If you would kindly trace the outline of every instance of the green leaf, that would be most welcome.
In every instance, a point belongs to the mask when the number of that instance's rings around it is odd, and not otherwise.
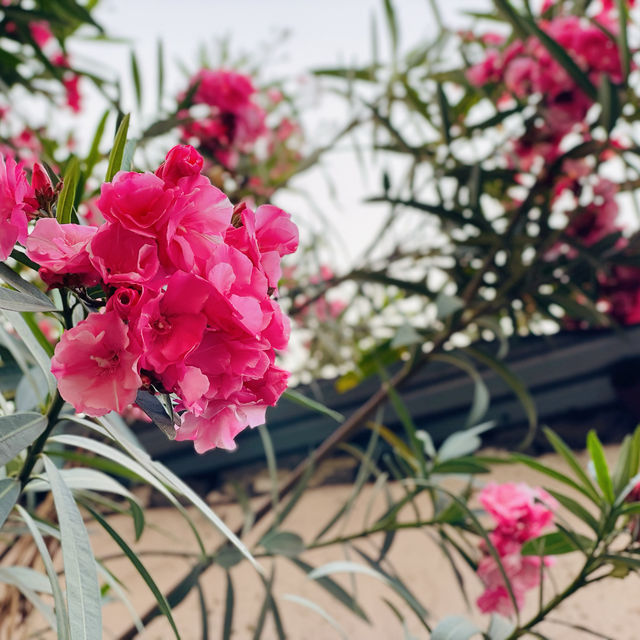
[[[136,101],[139,111],[142,105],[142,92],[140,76],[140,72],[138,63],[137,58],[133,49],[130,54],[130,59],[132,78],[134,86],[135,91]]]
[[[479,435],[491,429],[495,426],[495,422],[491,421],[477,426],[456,432],[447,437],[440,447],[437,454],[437,459],[443,462],[457,458],[464,457],[474,452],[480,447],[482,443]]]
[[[348,593],[344,588],[328,576],[315,578],[317,584],[329,593],[333,597],[346,607],[353,613],[366,622],[370,623],[369,619],[355,598]],[[307,575],[314,571],[314,567],[297,558],[291,558],[291,561]]]
[[[565,461],[573,471],[591,499],[598,504],[599,496],[590,478],[582,468],[580,464],[564,441],[551,430],[545,427],[544,432],[546,437],[554,449]]]
[[[600,498],[593,488],[590,490],[579,484],[569,477],[560,472],[555,470],[548,466],[539,462],[535,459],[522,454],[512,454],[512,459],[516,462],[522,463],[533,469],[554,479],[562,483],[581,493],[596,504],[600,506]]]
[[[43,455],[45,470],[50,483],[59,523],[60,529],[71,637],[72,640],[98,640],[102,639],[101,599],[94,558],[86,528],[74,499],[55,465],[47,456]]]
[[[579,503],[573,499],[556,491],[547,488],[548,493],[554,497],[560,504],[587,524],[594,532],[598,533],[600,528],[598,521],[592,514]]]
[[[594,466],[597,481],[605,497],[609,504],[613,504],[615,500],[613,485],[606,460],[602,446],[598,437],[595,431],[591,430],[587,436],[587,448]]]
[[[129,470],[162,494],[181,514],[194,532],[203,553],[205,553],[204,546],[189,514],[162,481],[157,478],[151,470],[128,455],[103,443],[96,440],[79,436],[63,434],[50,438],[48,443],[61,443],[71,447],[79,447],[93,452]],[[74,421],[81,421],[73,416]],[[65,419],[73,419],[66,416]]]
[[[70,628],[68,614],[63,594],[53,562],[47,546],[35,522],[28,512],[19,505],[17,507],[18,512],[28,528],[39,552],[49,580],[54,600],[54,609],[56,616],[56,626],[57,636],[59,640],[70,640]]]
[[[487,632],[488,640],[507,640],[515,629],[516,627],[514,623],[498,614],[492,614],[488,631]]]
[[[618,499],[621,493],[628,483],[632,476],[631,469],[632,445],[632,437],[628,435],[623,439],[622,444],[618,453],[618,458],[612,475],[613,487],[614,493]]]
[[[145,582],[153,594],[163,615],[165,615],[169,622],[177,639],[179,640],[180,636],[172,615],[171,609],[164,595],[160,590],[151,576],[139,559],[137,554],[132,550],[124,540],[109,524],[100,514],[89,506],[85,504],[85,508],[90,512],[93,517],[106,531],[129,559]]]
[[[270,554],[283,556],[292,558],[301,554],[305,550],[305,545],[301,537],[293,532],[281,531],[271,531],[264,536],[259,542]]]
[[[264,575],[264,570],[252,555],[247,547],[212,509],[189,487],[179,478],[168,469],[158,462],[151,462],[152,466],[156,473],[167,482],[175,490],[186,498],[233,544],[236,546],[245,557],[250,562],[260,575]]]
[[[566,535],[563,531],[556,531],[527,541],[523,546],[521,551],[522,555],[531,556],[560,555],[592,548],[595,541],[583,535],[575,534],[577,540],[573,540]]]
[[[342,414],[327,407],[323,404],[304,395],[294,389],[286,389],[282,395],[282,397],[293,403],[297,404],[327,416],[339,423],[343,422],[345,418]]]
[[[80,169],[78,159],[74,156],[69,161],[63,179],[63,186],[58,199],[56,209],[56,218],[59,223],[63,224],[70,223],[72,219],[73,207],[75,201],[77,188],[80,177]]]
[[[130,115],[126,114],[123,118],[117,131],[109,158],[105,181],[107,182],[111,182],[116,173],[120,170],[122,163],[129,125]]]
[[[121,166],[120,170],[125,171],[133,171],[133,160],[137,144],[137,141],[134,139],[129,139],[126,143],[124,148]]]
[[[12,585],[19,589],[23,595],[27,598],[42,615],[52,629],[56,627],[56,620],[52,609],[36,592],[51,594],[51,588],[46,576],[30,568],[16,566],[14,567],[0,567],[0,582]]]
[[[0,480],[0,529],[1,529],[8,517],[11,511],[16,504],[20,494],[20,484],[15,480],[7,478]]]
[[[474,395],[472,404],[466,422],[466,426],[474,426],[483,418],[489,408],[490,400],[490,395],[486,383],[474,365],[466,359],[457,354],[433,354],[430,358],[430,360],[444,362],[450,364],[464,371],[470,376],[474,383]]]
[[[222,636],[223,640],[231,640],[234,608],[234,590],[231,575],[227,570],[226,572],[227,586],[225,601],[225,608],[223,624],[223,631]]]
[[[441,621],[433,630],[431,636],[431,640],[467,640],[482,632],[477,626],[469,620],[461,616],[448,616]]]
[[[394,53],[397,51],[399,38],[398,25],[396,16],[392,1],[390,0],[384,0],[384,9],[391,40],[392,45],[392,49]]]
[[[520,446],[524,449],[533,441],[537,427],[537,412],[535,404],[530,394],[520,379],[501,362],[491,355],[479,349],[472,347],[467,347],[464,351],[476,359],[485,364],[496,372],[512,390],[518,398],[524,409],[529,423],[529,432]]]
[[[300,605],[310,610],[319,615],[331,625],[342,639],[343,640],[349,640],[347,635],[341,625],[321,607],[315,603],[307,599],[297,595],[291,594],[284,594],[281,598]]]
[[[618,47],[623,73],[623,83],[627,83],[631,67],[631,54],[628,41],[628,26],[630,21],[629,17],[627,0],[615,0],[618,13],[619,26],[617,38],[618,40]]]
[[[621,107],[618,95],[617,87],[613,84],[610,78],[607,74],[602,74],[598,92],[599,101],[601,105],[600,123],[609,133],[613,129],[620,114]]]
[[[6,283],[21,293],[34,299],[40,302],[42,306],[47,308],[37,309],[43,311],[55,311],[56,308],[51,301],[48,296],[32,283],[23,278],[4,263],[0,263],[0,278]]]
[[[271,487],[271,498],[273,511],[276,512],[278,508],[279,491],[278,480],[278,469],[273,444],[268,430],[265,425],[258,425],[258,431],[264,451],[267,464]]]
[[[41,370],[47,382],[47,388],[50,398],[54,397],[57,385],[56,380],[51,371],[51,359],[42,347],[24,319],[21,314],[13,311],[3,310],[5,316],[15,331],[20,337]]]
[[[47,425],[47,420],[45,416],[35,412],[27,412],[4,416],[0,416],[0,465],[4,465],[11,460],[21,451],[34,442],[44,431]]]
[[[31,295],[12,290],[5,287],[0,287],[0,309],[17,312],[38,311],[56,311],[55,307],[49,299],[46,303],[38,298]]]
[[[162,106],[162,101],[164,90],[164,79],[165,75],[164,70],[164,53],[162,40],[158,40],[157,47],[157,101],[158,109],[160,110]]]

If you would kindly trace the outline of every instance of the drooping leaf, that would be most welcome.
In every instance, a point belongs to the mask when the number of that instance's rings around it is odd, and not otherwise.
[[[448,616],[439,622],[439,623],[433,630],[431,636],[431,640],[469,640],[473,637],[481,633],[480,629],[468,619],[461,616]]]
[[[47,456],[43,456],[46,474],[49,480],[59,522],[68,606],[71,640],[102,640],[101,604],[100,590],[97,577],[94,558],[86,528],[74,499],[57,468]]]
[[[56,380],[51,371],[51,360],[48,354],[42,347],[37,339],[20,313],[13,311],[3,310],[4,314],[29,351],[38,366],[41,370],[47,382],[47,390],[51,399],[54,397],[57,385]]]
[[[321,607],[317,604],[306,598],[293,594],[285,594],[281,598],[305,607],[310,610],[319,615],[331,625],[342,639],[343,640],[348,640],[348,637],[345,631],[339,623]]]
[[[17,501],[20,494],[20,485],[16,480],[8,478],[0,480],[0,529],[1,529]]]
[[[343,422],[345,418],[341,413],[333,410],[321,403],[300,393],[294,389],[286,389],[282,395],[282,397],[294,403],[332,418],[334,420],[339,423]]]
[[[21,451],[31,444],[40,436],[47,426],[47,420],[45,416],[35,412],[27,412],[4,416],[0,416],[0,465],[4,465],[11,460]]]
[[[99,513],[87,505],[84,507],[90,512],[92,516],[105,530],[121,549],[134,566],[153,594],[162,612],[168,620],[177,639],[179,640],[180,636],[169,605],[166,598],[140,560],[138,556],[129,546],[126,542],[110,525]]]
[[[17,312],[36,311],[56,311],[55,306],[49,301],[45,302],[29,294],[23,293],[4,287],[0,287],[0,309]]]
[[[351,595],[340,585],[327,575],[326,576],[314,578],[317,584],[328,592],[333,597],[346,607],[353,613],[366,622],[370,622],[365,612],[355,598]],[[306,574],[311,574],[315,568],[298,558],[291,558],[291,561]]]
[[[595,541],[585,536],[575,534],[577,540],[573,540],[566,535],[563,531],[556,531],[527,541],[523,546],[521,551],[522,555],[534,555],[538,556],[551,555],[560,555],[592,548]],[[579,540],[581,546],[576,545]]]
[[[25,509],[18,505],[17,508],[18,512],[28,528],[37,547],[51,585],[52,594],[54,598],[54,609],[56,617],[56,629],[58,640],[70,640],[70,627],[67,609],[65,603],[63,594],[53,562],[47,546],[34,520]]]

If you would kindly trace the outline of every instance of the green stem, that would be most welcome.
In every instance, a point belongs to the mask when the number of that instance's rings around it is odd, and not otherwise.
[[[48,420],[47,425],[44,431],[32,445],[28,449],[26,459],[18,478],[23,489],[29,479],[38,456],[42,451],[53,429],[57,423],[61,409],[64,405],[64,400],[60,395],[57,390],[48,412]]]

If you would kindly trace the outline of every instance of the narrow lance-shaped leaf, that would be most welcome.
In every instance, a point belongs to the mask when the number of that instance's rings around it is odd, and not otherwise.
[[[56,209],[56,218],[61,224],[70,223],[72,219],[73,206],[76,196],[76,192],[80,176],[80,169],[77,157],[72,157],[69,162],[63,178],[63,186],[58,199]]]
[[[47,420],[45,416],[35,412],[27,412],[0,417],[0,465],[4,465],[11,460],[21,451],[34,442],[42,433],[45,429],[47,424]]]
[[[172,615],[171,609],[164,595],[160,590],[151,576],[136,554],[125,541],[109,524],[100,514],[89,506],[85,504],[85,508],[90,512],[93,517],[105,530],[122,550],[129,559],[145,582],[153,594],[162,612],[167,618],[177,639],[179,640],[180,636],[176,625]]]
[[[32,283],[26,280],[4,263],[0,263],[0,278],[7,284],[14,288],[19,292],[38,300],[44,306],[49,306],[48,310],[54,311],[56,309],[47,295]]]
[[[71,492],[65,484],[57,468],[47,456],[43,456],[46,473],[50,482],[60,528],[71,636],[71,640],[102,640],[101,604],[100,590],[96,573],[95,562],[86,528]]]
[[[28,528],[39,552],[51,585],[52,592],[54,599],[54,609],[56,617],[57,628],[56,629],[58,640],[70,640],[70,628],[67,609],[64,600],[63,594],[51,556],[42,536],[34,520],[25,509],[18,505],[18,512]]]
[[[565,461],[573,471],[592,500],[598,503],[599,499],[598,494],[591,480],[569,448],[559,436],[549,429],[545,427],[544,432],[546,437],[554,449]]]
[[[51,372],[51,359],[40,344],[20,313],[4,310],[3,312],[9,322],[15,331],[20,337],[31,354],[33,358],[42,371],[47,384],[47,389],[51,399],[56,391],[56,382],[55,378]]]
[[[132,78],[134,86],[136,101],[139,111],[142,105],[142,91],[140,73],[138,62],[134,51],[132,49],[130,56]]]
[[[0,529],[1,529],[17,501],[20,494],[20,486],[17,481],[9,478],[0,480]]]
[[[613,504],[615,497],[611,478],[602,446],[595,431],[589,431],[587,438],[587,447],[595,469],[597,481],[605,497],[610,504]]]
[[[121,122],[115,137],[111,153],[110,153],[105,182],[111,182],[116,173],[120,170],[122,163],[129,125],[130,115],[126,113]]]

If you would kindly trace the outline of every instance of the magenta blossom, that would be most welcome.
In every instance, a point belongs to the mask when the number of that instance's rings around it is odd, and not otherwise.
[[[141,380],[137,370],[137,365],[140,353],[129,351],[130,342],[126,326],[116,313],[111,312],[90,314],[88,318],[63,334],[52,359],[52,371],[58,380],[59,391],[63,398],[78,410],[93,416],[103,415],[113,410],[120,412],[135,400]]]
[[[33,212],[33,206],[28,203],[34,200],[34,190],[29,184],[22,164],[17,164],[13,157],[0,155],[0,260],[5,260],[10,254],[17,241],[22,242],[26,241],[29,215]]]

